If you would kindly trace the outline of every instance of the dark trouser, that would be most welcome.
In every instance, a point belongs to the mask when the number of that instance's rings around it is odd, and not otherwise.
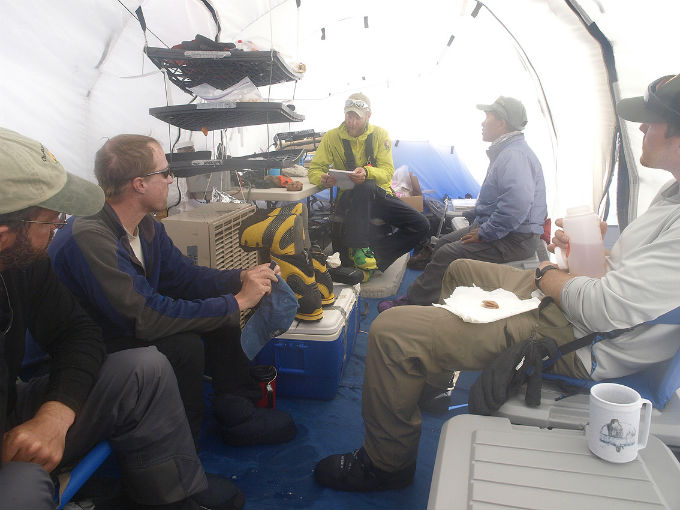
[[[501,239],[495,241],[464,244],[459,240],[471,230],[479,226],[473,225],[467,228],[457,230],[440,238],[436,244],[432,258],[425,268],[422,274],[418,276],[408,289],[407,294],[409,304],[428,306],[439,301],[444,275],[451,262],[460,259],[470,259],[498,263],[508,262],[525,259],[535,253],[538,234],[511,232]]]
[[[339,252],[343,261],[345,261],[347,248],[372,247],[379,269],[384,271],[399,257],[417,246],[429,237],[429,223],[426,217],[398,198],[389,195],[373,181],[368,181],[349,190],[344,191],[337,200],[333,223],[333,250]]]
[[[188,332],[175,334],[152,342],[168,359],[175,372],[181,396],[194,440],[198,439],[201,429],[204,411],[203,376],[206,371],[212,376],[215,392],[237,394],[255,401],[261,397],[261,388],[251,377],[249,371],[249,361],[242,349],[240,342],[241,329],[235,317],[233,322],[218,329],[207,333]],[[139,347],[140,341],[133,338],[126,337],[107,340],[107,348],[112,352]]]
[[[172,369],[166,358],[154,348],[141,348],[109,355],[102,368],[96,383],[66,436],[66,446],[60,467],[72,466],[101,440],[108,439],[116,455],[126,491],[131,498],[141,504],[163,504],[178,501],[207,488],[207,482],[193,443]],[[0,471],[0,508],[54,508],[52,497],[54,488],[48,475],[42,467],[35,463],[5,463]],[[16,407],[8,419],[8,426],[12,427],[31,419],[44,400],[48,382],[48,375],[18,385],[18,397]]]

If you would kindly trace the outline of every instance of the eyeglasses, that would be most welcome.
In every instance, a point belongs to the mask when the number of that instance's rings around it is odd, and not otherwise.
[[[345,108],[352,107],[357,107],[361,109],[370,109],[370,107],[368,103],[362,100],[354,99],[348,99],[345,103]]]
[[[680,120],[680,112],[672,107],[655,93],[660,86],[663,86],[673,79],[680,79],[680,78],[676,78],[672,75],[667,76],[664,76],[656,80],[649,85],[643,99],[645,104],[660,114],[671,114],[676,120]]]
[[[64,227],[67,223],[66,219],[67,217],[66,213],[59,213],[59,221],[55,222],[42,221],[34,220],[20,220],[21,222],[26,223],[45,224],[53,226],[56,229],[60,229]]]
[[[169,176],[174,178],[174,173],[169,169],[171,168],[167,167],[161,170],[148,173],[141,176],[139,177],[146,177],[154,175],[161,174],[166,180]]]
[[[4,307],[0,307],[0,328],[2,328],[2,332],[0,334],[0,338],[4,337],[8,333],[12,326],[13,322],[13,311],[10,300],[9,294],[4,279],[0,273],[0,280],[3,286],[5,295],[6,296],[7,310],[4,309]],[[6,323],[6,326],[2,326]]]

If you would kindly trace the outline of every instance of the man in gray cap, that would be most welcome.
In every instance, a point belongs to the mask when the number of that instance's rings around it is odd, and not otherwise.
[[[327,457],[318,463],[315,472],[318,483],[340,490],[365,491],[403,488],[413,481],[422,420],[418,402],[426,381],[436,379],[452,370],[480,370],[488,366],[509,347],[533,335],[538,339],[550,337],[560,346],[595,332],[616,332],[597,342],[562,355],[551,368],[557,374],[597,381],[629,375],[673,357],[678,350],[680,324],[648,324],[680,306],[680,272],[677,267],[680,248],[680,80],[680,75],[662,77],[650,84],[644,97],[624,99],[617,104],[617,112],[623,119],[642,123],[640,129],[644,134],[640,162],[645,166],[668,171],[673,177],[658,193],[648,210],[627,226],[607,257],[607,273],[600,279],[569,273],[548,262],[543,262],[536,271],[471,260],[458,260],[451,264],[445,274],[442,295],[448,297],[456,287],[476,285],[488,291],[503,287],[525,300],[537,289],[550,299],[544,299],[539,309],[483,324],[465,322],[452,312],[440,307],[407,306],[383,312],[370,326],[362,398],[362,411],[366,432],[363,446],[355,452]],[[506,388],[493,387],[483,395],[491,413],[503,403],[492,400]],[[552,245],[566,249],[569,239],[562,230],[557,230]],[[600,230],[607,231],[603,221]]]
[[[2,434],[0,480],[0,509],[30,508],[37,509],[55,508],[53,476],[66,466],[71,466],[98,442],[108,439],[117,457],[125,488],[135,507],[171,504],[173,508],[241,508],[245,498],[227,479],[211,478],[210,488],[197,455],[172,369],[166,358],[153,347],[120,352],[106,357],[100,329],[59,282],[45,250],[55,231],[65,225],[65,214],[90,215],[99,211],[104,203],[104,194],[98,186],[67,172],[46,147],[13,131],[0,128],[0,430]],[[18,380],[24,354],[27,331],[50,357],[49,374],[24,383]]]
[[[528,145],[522,132],[527,123],[526,110],[520,101],[510,97],[501,96],[493,103],[476,105],[487,115],[482,123],[482,139],[492,143],[487,151],[490,163],[474,209],[469,218],[470,226],[442,236],[433,248],[425,249],[410,261],[410,267],[424,270],[409,287],[407,294],[396,299],[383,301],[379,305],[380,311],[399,305],[412,304],[428,306],[438,301],[445,272],[452,261],[465,258],[500,263],[522,260],[533,255],[547,215],[546,192],[542,167],[535,154]]]
[[[383,271],[401,256],[418,246],[428,235],[429,223],[426,217],[395,196],[391,188],[391,181],[394,170],[392,155],[392,144],[387,130],[369,123],[371,115],[371,105],[367,95],[356,93],[349,96],[344,105],[345,119],[340,126],[326,132],[310,165],[309,178],[311,183],[325,187],[338,186],[337,180],[328,173],[330,168],[348,171],[352,188],[341,191],[335,206],[332,237],[333,249],[339,252],[343,266],[354,266],[362,270],[366,282],[376,268]]]

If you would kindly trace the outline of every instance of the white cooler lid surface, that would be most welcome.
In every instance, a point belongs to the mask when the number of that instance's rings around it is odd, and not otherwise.
[[[523,508],[528,509],[669,509],[680,508],[680,465],[671,452],[658,438],[650,435],[647,447],[640,451],[636,460],[623,464],[613,464],[600,459],[590,452],[583,430],[541,429],[535,427],[512,425],[506,418],[468,415],[459,415],[444,423],[438,447],[428,504],[429,509]]]

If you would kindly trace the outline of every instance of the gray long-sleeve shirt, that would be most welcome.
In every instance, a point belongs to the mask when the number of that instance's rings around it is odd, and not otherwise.
[[[680,306],[680,198],[678,184],[675,180],[663,187],[648,209],[624,230],[607,258],[607,274],[600,279],[579,277],[569,280],[561,291],[561,308],[574,327],[574,335],[578,338],[594,331],[608,331],[632,327],[654,319]],[[639,325],[630,331],[594,345],[593,350],[597,364],[591,377],[595,380],[624,376],[638,371],[649,365],[672,357],[680,346],[680,325]],[[591,367],[591,347],[584,347],[576,352],[586,368]]]

